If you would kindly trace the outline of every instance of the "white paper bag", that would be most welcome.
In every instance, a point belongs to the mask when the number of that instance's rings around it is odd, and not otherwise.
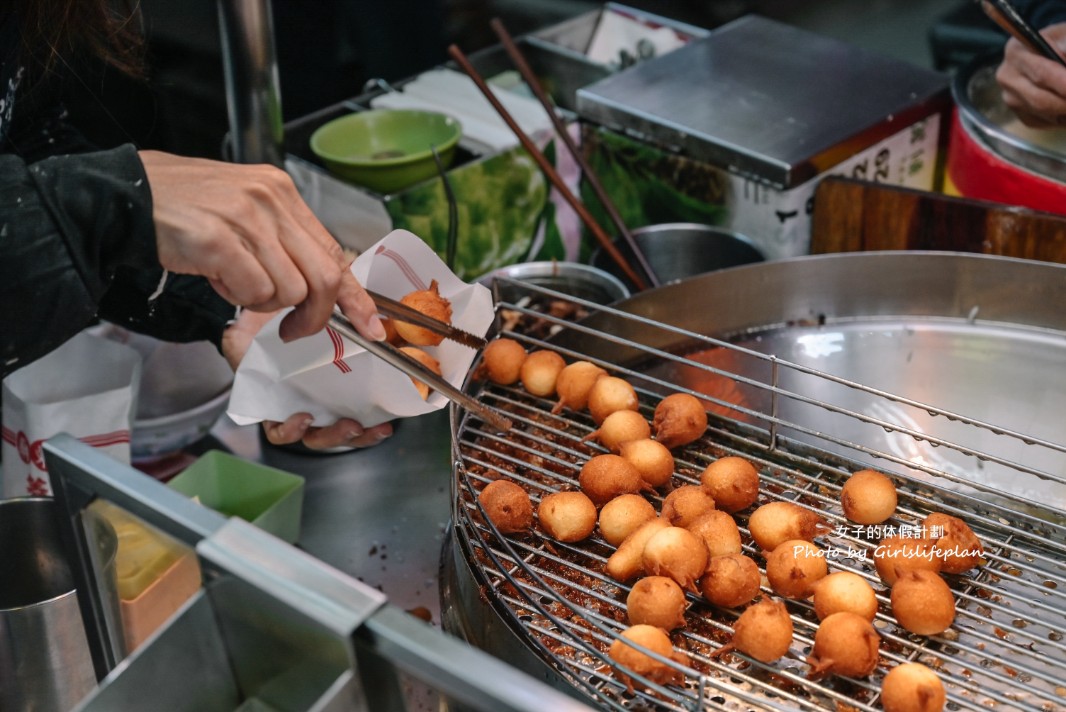
[[[316,425],[328,425],[343,417],[354,419],[365,427],[439,410],[449,402],[443,395],[433,392],[425,402],[407,375],[331,330],[285,344],[277,333],[283,315],[279,315],[261,329],[237,369],[227,414],[240,425],[266,420],[281,421],[298,412],[310,412]],[[495,315],[490,291],[482,285],[465,283],[453,274],[425,242],[406,230],[395,230],[355,259],[350,270],[364,287],[397,300],[413,291],[429,288],[432,279],[437,281],[440,294],[452,303],[452,324],[471,333],[484,336]],[[477,352],[472,348],[446,340],[438,346],[424,349],[440,362],[443,378],[460,388]]]
[[[65,433],[78,438],[126,464],[130,462],[130,433],[136,406],[136,398],[141,366],[141,356],[131,348],[88,333],[81,333],[51,353],[7,376],[3,382],[2,436],[3,494],[5,498],[30,495],[50,496],[51,490],[42,450],[43,442],[56,434]]]

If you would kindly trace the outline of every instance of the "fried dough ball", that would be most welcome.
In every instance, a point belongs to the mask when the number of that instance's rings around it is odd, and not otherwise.
[[[626,460],[619,455],[609,454],[595,455],[587,461],[579,473],[579,484],[581,489],[597,506],[601,506],[619,495],[639,492],[643,486],[643,481],[638,471]]]
[[[400,351],[422,364],[435,374],[441,375],[441,367],[439,361],[418,347],[409,346],[399,347]],[[411,379],[422,399],[427,400],[431,390],[429,386],[421,381],[411,378]]]
[[[816,582],[814,586],[813,602],[815,612],[820,621],[835,613],[847,611],[860,616],[872,622],[878,610],[878,602],[872,586],[863,578],[857,574],[846,571],[837,571]]]
[[[671,449],[691,443],[703,435],[707,427],[707,414],[702,403],[692,395],[685,393],[677,393],[664,397],[655,408],[652,425],[656,440]]]
[[[597,511],[595,506],[585,493],[574,491],[552,493],[543,497],[538,507],[538,519],[542,528],[554,539],[561,542],[574,542],[582,540],[591,535],[595,528],[597,519]]]
[[[762,505],[754,510],[748,521],[749,531],[757,546],[764,551],[772,551],[782,542],[793,539],[802,539],[811,540],[825,531],[825,520],[814,512],[791,502],[776,501]]]
[[[734,625],[734,632],[731,642],[715,651],[711,656],[717,656],[735,649],[765,663],[772,663],[786,654],[791,646],[793,637],[793,626],[791,618],[785,606],[781,601],[765,598],[745,609]]]
[[[716,502],[698,485],[684,485],[673,490],[664,498],[661,511],[661,516],[669,521],[673,526],[682,527],[687,527],[699,517],[707,512],[714,510]]]
[[[643,558],[643,553],[647,543],[656,533],[670,526],[668,522],[658,517],[644,523],[636,529],[620,544],[618,548],[608,559],[605,566],[605,571],[609,576],[617,581],[624,582],[637,577],[645,573]]]
[[[478,371],[479,377],[484,377],[495,384],[504,385],[510,385],[515,383],[519,380],[522,366],[526,359],[527,355],[525,348],[518,341],[504,337],[493,339],[484,349]]]
[[[971,528],[962,519],[941,513],[932,513],[922,521],[926,536],[930,537],[935,528],[941,528],[943,535],[935,539],[938,555],[943,563],[942,569],[945,573],[958,574],[980,565],[984,562],[984,553],[982,544]]]
[[[885,712],[940,712],[945,705],[946,695],[942,682],[933,670],[920,663],[906,662],[893,667],[885,676],[882,682],[881,703]]]
[[[742,541],[740,532],[733,517],[726,513],[719,510],[711,510],[699,516],[685,527],[703,540],[711,557],[721,556],[740,553],[742,549]]]
[[[701,484],[705,491],[714,498],[717,508],[732,513],[745,509],[753,504],[757,499],[759,487],[759,477],[758,472],[752,463],[742,457],[728,456],[718,459],[707,466],[701,475]]]
[[[634,625],[622,632],[621,637],[612,642],[608,652],[610,658],[627,670],[661,684],[666,684],[678,678],[679,672],[670,666],[651,657],[625,642],[625,640],[630,640],[666,658],[674,658],[673,646],[667,633],[660,628],[645,624]],[[627,680],[627,684],[631,687],[633,682]]]
[[[893,481],[882,473],[872,470],[860,470],[851,475],[841,489],[841,502],[845,516],[851,521],[864,525],[879,524],[891,517],[897,507],[897,493]]]
[[[706,547],[700,539],[687,530],[679,527],[671,526],[654,533],[645,545],[642,554],[643,569],[650,575],[664,575],[674,580],[683,588],[694,592],[698,591],[696,583],[706,570],[709,556]]]
[[[644,482],[649,488],[660,488],[668,484],[672,477],[675,463],[672,453],[663,444],[651,439],[641,439],[622,443],[619,450],[619,454],[633,465],[639,471]]]
[[[956,611],[953,593],[947,584],[939,574],[930,571],[912,570],[901,573],[892,588],[890,599],[893,614],[900,626],[913,633],[921,635],[935,635],[948,629],[954,621]]]
[[[626,602],[628,619],[631,625],[646,624],[668,631],[685,626],[684,613],[687,607],[685,593],[677,583],[668,577],[658,576],[648,576],[636,582],[627,597]]]
[[[805,599],[812,595],[816,583],[827,575],[828,569],[824,551],[810,541],[798,539],[784,541],[774,549],[766,559],[766,575],[772,589],[781,596],[794,599]]]
[[[649,422],[639,412],[631,410],[620,410],[609,414],[603,421],[598,428],[587,435],[583,440],[593,440],[598,442],[611,452],[618,453],[624,443],[636,440],[649,439],[651,434]]]
[[[639,494],[624,494],[612,499],[603,506],[599,513],[599,526],[601,535],[610,544],[617,547],[634,531],[643,524],[657,517],[657,513],[653,505],[649,501]]]
[[[451,324],[452,309],[450,301],[440,295],[437,281],[433,280],[428,289],[411,292],[399,299],[401,303],[439,321]],[[440,344],[444,337],[425,328],[404,322],[399,320],[395,320],[395,325],[398,335],[411,345],[420,346],[435,346]]]
[[[397,331],[395,323],[392,319],[385,317],[378,316],[385,330],[386,336],[385,342],[395,346],[401,346],[404,342]]]
[[[635,411],[639,409],[639,399],[633,386],[627,381],[621,378],[607,375],[597,379],[589,390],[587,408],[593,420],[597,425],[601,424],[608,415],[619,410],[631,410]]]
[[[556,390],[559,400],[553,408],[552,413],[556,414],[567,408],[573,411],[583,411],[587,406],[589,392],[597,379],[607,374],[606,370],[588,361],[576,361],[564,367],[557,377]]]
[[[700,591],[709,602],[725,608],[736,608],[752,601],[759,592],[761,581],[761,574],[755,562],[747,556],[738,553],[712,557],[703,576],[700,580]]]
[[[520,379],[525,390],[530,394],[541,397],[547,397],[555,394],[557,377],[566,365],[563,357],[553,351],[545,349],[540,349],[529,353],[523,363],[520,370]]]
[[[892,586],[901,572],[911,570],[926,570],[938,573],[942,568],[942,561],[937,555],[937,547],[933,542],[923,539],[894,536],[882,540],[874,550],[872,556],[877,573],[887,586]]]
[[[524,488],[511,481],[500,479],[490,483],[479,493],[479,501],[489,518],[501,533],[517,533],[527,531],[532,524],[533,508],[528,494]]]
[[[879,657],[879,636],[870,621],[859,615],[845,611],[833,614],[822,620],[815,633],[814,644],[806,663],[810,664],[809,678],[816,678],[829,673],[850,677],[866,677],[876,669]]]

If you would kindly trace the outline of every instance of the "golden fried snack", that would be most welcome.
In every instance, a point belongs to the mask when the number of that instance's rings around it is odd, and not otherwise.
[[[691,443],[703,435],[707,427],[707,414],[702,403],[692,395],[685,393],[677,393],[664,397],[655,408],[652,425],[656,440],[671,449]]]
[[[872,586],[863,578],[857,574],[846,571],[837,571],[816,582],[814,586],[813,601],[815,612],[820,621],[835,613],[842,612],[851,612],[873,621],[878,609],[878,602]]]
[[[588,361],[576,361],[564,367],[557,377],[556,390],[559,400],[553,408],[552,413],[556,414],[567,408],[573,411],[583,411],[587,406],[589,393],[596,380],[607,374],[606,370]]]
[[[520,379],[525,390],[530,394],[541,397],[548,397],[554,395],[556,391],[556,382],[559,374],[565,367],[565,361],[558,353],[545,349],[540,349],[531,352],[527,355],[520,369]]]
[[[851,475],[841,489],[841,503],[845,516],[851,521],[864,525],[879,524],[891,517],[897,507],[897,493],[893,481],[882,473],[872,470],[861,470]]]
[[[786,607],[781,601],[765,598],[745,609],[734,625],[734,631],[731,642],[713,652],[712,658],[733,650],[742,652],[765,663],[774,662],[788,653],[793,639],[793,624]]]
[[[649,488],[660,488],[665,486],[670,482],[673,475],[675,463],[672,453],[663,444],[651,439],[641,439],[622,443],[619,450],[619,454],[633,465],[639,471],[644,482]]]
[[[638,471],[626,460],[619,455],[609,454],[595,455],[587,461],[579,473],[579,487],[597,506],[601,506],[619,495],[639,492],[643,486],[643,481]]]
[[[512,481],[500,479],[490,483],[479,493],[479,501],[489,518],[501,533],[517,533],[529,530],[532,524],[533,510],[531,501],[525,489]]]
[[[761,581],[761,574],[755,562],[747,556],[738,553],[710,558],[706,572],[700,580],[700,591],[709,602],[725,608],[736,608],[752,601],[759,593]]]
[[[608,415],[619,410],[631,410],[635,411],[639,409],[639,401],[636,391],[629,382],[621,378],[607,375],[596,379],[588,394],[587,408],[592,418],[597,425],[601,424]]]
[[[984,563],[984,553],[982,544],[971,528],[962,519],[941,513],[932,513],[922,521],[926,536],[932,538],[932,532],[941,531],[943,535],[935,539],[938,557],[943,561],[942,572],[954,574],[962,573]]]
[[[875,548],[872,555],[876,571],[886,585],[892,586],[902,572],[912,570],[927,570],[936,573],[941,571],[943,562],[937,555],[936,543],[924,539],[894,536],[882,540]]]
[[[525,349],[518,341],[504,337],[492,340],[482,351],[482,359],[478,369],[477,377],[483,377],[496,384],[503,385],[512,385],[519,380],[522,366],[525,361],[527,354]]]
[[[760,483],[758,472],[751,462],[743,458],[735,456],[729,456],[718,459],[707,466],[701,475],[701,484],[705,491],[715,500],[717,508],[730,513],[737,512],[751,506],[757,499]]]
[[[647,576],[637,581],[626,598],[627,616],[631,625],[646,624],[668,631],[685,626],[684,614],[687,606],[685,594],[681,587],[672,579],[662,576]]]
[[[451,324],[452,309],[450,301],[440,295],[437,281],[433,280],[428,289],[411,292],[400,299],[401,303],[439,321]],[[416,326],[399,320],[395,320],[395,327],[399,336],[408,343],[417,346],[435,346],[440,344],[444,337],[423,327]]]
[[[870,675],[876,667],[879,659],[879,636],[870,621],[859,615],[846,611],[832,614],[823,620],[816,631],[813,648],[807,659],[810,669],[808,677],[813,679],[828,674],[835,674],[850,677],[864,677]]]
[[[893,667],[885,676],[882,682],[881,703],[885,712],[940,712],[946,703],[946,694],[943,684],[935,672],[923,664],[915,662],[906,662]]]
[[[601,509],[599,513],[599,526],[601,535],[610,545],[618,547],[634,531],[640,526],[648,521],[655,519],[658,515],[653,505],[640,494],[622,494],[607,502]]]
[[[826,526],[824,518],[814,512],[791,502],[776,501],[762,505],[754,510],[749,519],[748,524],[749,531],[757,546],[767,552],[772,551],[782,542],[793,539],[801,539],[810,540],[824,532]]]
[[[930,571],[912,570],[901,573],[891,590],[890,596],[892,612],[900,626],[913,633],[921,635],[935,635],[948,629],[954,621],[956,611],[953,593],[947,584],[939,574]]]
[[[596,506],[583,492],[568,491],[551,493],[543,497],[538,507],[538,518],[541,528],[554,539],[561,542],[574,542],[582,540],[591,535],[595,528],[597,517]]]
[[[715,501],[698,485],[684,485],[673,490],[664,498],[661,511],[661,516],[666,519],[674,526],[686,528],[702,515],[715,509]]]

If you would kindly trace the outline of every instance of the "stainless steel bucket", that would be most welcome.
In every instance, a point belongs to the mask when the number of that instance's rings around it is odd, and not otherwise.
[[[46,498],[20,498],[0,501],[0,665],[0,710],[7,712],[69,710],[97,685],[72,578],[55,524],[54,502]],[[112,566],[116,544],[113,535],[103,539],[105,561]]]

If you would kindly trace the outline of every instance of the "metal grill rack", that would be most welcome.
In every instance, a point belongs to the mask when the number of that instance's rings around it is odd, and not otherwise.
[[[627,691],[626,676],[605,653],[611,642],[626,626],[625,598],[630,588],[602,573],[613,548],[596,535],[575,545],[555,542],[535,528],[530,534],[502,536],[482,513],[476,494],[490,481],[503,475],[527,488],[535,506],[543,495],[561,489],[577,489],[580,465],[603,448],[580,440],[596,427],[587,413],[550,414],[554,402],[529,395],[521,388],[470,382],[467,390],[515,420],[515,429],[500,435],[473,416],[452,411],[456,474],[455,536],[492,608],[560,678],[605,709],[722,710],[877,710],[883,674],[900,662],[919,661],[933,668],[945,684],[949,710],[1066,710],[1066,529],[1061,514],[997,489],[868,446],[842,441],[807,424],[778,418],[778,399],[802,399],[828,412],[933,443],[1066,486],[1066,479],[999,457],[778,387],[778,375],[795,365],[534,286],[508,282],[498,308],[503,331],[529,349],[553,348],[569,361],[591,360],[636,385],[642,411],[648,418],[662,395],[687,391],[708,402],[712,422],[703,439],[675,452],[675,484],[695,484],[708,463],[730,453],[746,457],[761,471],[760,503],[786,499],[818,512],[835,528],[817,542],[839,554],[829,559],[830,570],[854,571],[874,585],[880,605],[875,625],[882,638],[879,668],[867,679],[808,679],[806,662],[818,620],[808,602],[786,600],[796,633],[788,656],[768,665],[734,652],[715,659],[709,655],[728,640],[739,611],[720,609],[691,594],[686,626],[671,635],[675,648],[688,654],[688,665],[666,660],[683,675],[683,682],[663,686],[641,678]],[[838,491],[850,472],[870,466],[892,474],[900,503],[888,526],[918,525],[927,514],[938,510],[964,519],[985,546],[986,564],[963,575],[945,576],[956,597],[957,616],[951,628],[939,636],[914,636],[897,625],[869,556],[886,529],[860,530],[843,518]],[[647,374],[649,363],[673,362],[767,394],[768,409],[759,410]],[[804,376],[866,391],[871,398],[901,403],[1024,443],[1027,448],[1065,452],[1063,445],[1040,440],[806,369]],[[769,378],[763,383],[687,360],[685,353],[708,348],[731,349],[737,359],[764,359]],[[750,545],[746,511],[735,515],[748,553],[765,571],[763,556]],[[687,348],[667,351],[642,344],[662,342],[664,333]],[[655,338],[631,338],[655,332]]]

